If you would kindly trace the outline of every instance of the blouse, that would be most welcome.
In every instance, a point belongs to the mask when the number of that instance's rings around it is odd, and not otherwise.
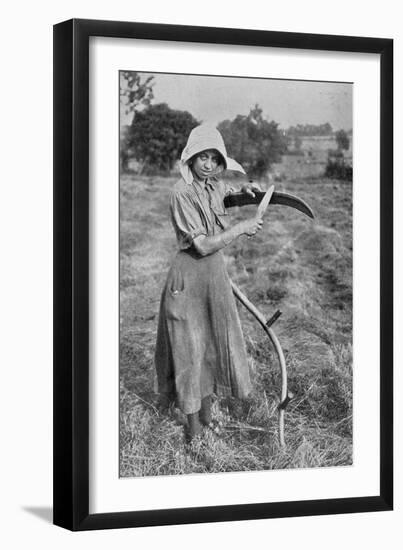
[[[182,179],[176,183],[172,192],[170,202],[170,211],[171,219],[176,235],[180,251],[191,247],[194,239],[200,235],[211,236],[221,232],[227,228],[229,224],[227,212],[224,205],[224,198],[233,191],[232,187],[227,183],[216,178],[211,178],[201,182],[194,180],[190,185]]]

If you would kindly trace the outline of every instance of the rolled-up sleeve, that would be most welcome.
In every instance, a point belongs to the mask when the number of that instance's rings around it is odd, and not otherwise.
[[[170,205],[171,220],[175,231],[180,249],[185,249],[191,246],[195,238],[201,235],[207,235],[207,231],[198,207],[193,201],[188,193],[177,192],[173,192],[171,196]]]

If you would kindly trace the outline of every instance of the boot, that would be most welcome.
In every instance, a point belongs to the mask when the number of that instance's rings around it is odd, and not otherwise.
[[[200,416],[200,420],[203,425],[207,426],[211,424],[212,420],[212,414],[211,409],[212,403],[212,399],[211,395],[209,395],[202,399],[201,403]]]

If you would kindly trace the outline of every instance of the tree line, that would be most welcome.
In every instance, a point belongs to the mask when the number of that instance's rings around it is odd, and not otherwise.
[[[169,173],[174,167],[185,145],[190,131],[200,123],[192,114],[186,111],[171,109],[166,103],[152,104],[154,80],[152,76],[142,79],[138,73],[131,71],[120,71],[120,82],[121,114],[133,114],[132,121],[121,136],[120,147],[121,170],[127,170],[130,158],[134,158],[140,164],[142,174]],[[281,160],[282,155],[286,153],[290,137],[299,137],[303,135],[327,135],[333,131],[329,123],[317,126],[311,125],[298,125],[285,131],[279,129],[278,123],[267,119],[259,105],[255,105],[247,115],[238,115],[232,120],[224,120],[217,127],[224,139],[229,155],[237,159],[251,177],[259,178],[266,174],[272,164]],[[341,136],[336,136],[340,148],[348,149],[348,136],[343,130]]]

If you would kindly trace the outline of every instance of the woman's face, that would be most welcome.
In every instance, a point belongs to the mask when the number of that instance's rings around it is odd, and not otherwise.
[[[196,176],[200,179],[206,179],[207,177],[215,175],[221,167],[221,156],[216,150],[212,149],[203,151],[195,156],[192,165],[192,169]]]

